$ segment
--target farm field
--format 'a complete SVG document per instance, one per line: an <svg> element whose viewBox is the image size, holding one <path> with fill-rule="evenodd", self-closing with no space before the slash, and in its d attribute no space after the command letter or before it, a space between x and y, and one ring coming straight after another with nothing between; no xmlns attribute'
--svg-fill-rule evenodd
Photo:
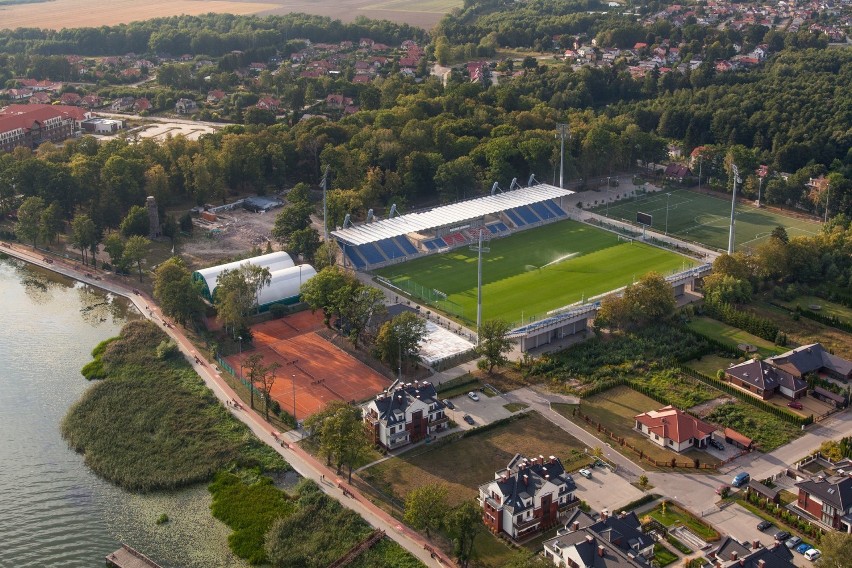
<svg viewBox="0 0 852 568"><path fill-rule="evenodd" d="M684 189L658 192L639 196L633 199L623 200L607 206L595 207L593 211L615 219L624 220L635 224L637 211L653 215L653 229L664 232L666 225L666 212L668 199L668 232L686 240L700 243L717 249L726 250L728 245L731 204L730 197L707 195ZM820 231L821 223L786 216L775 212L738 203L735 228L736 250L752 249L770 236L772 229L779 225L785 227L789 236L812 235Z"/></svg>
<svg viewBox="0 0 852 568"><path fill-rule="evenodd" d="M642 243L621 241L615 234L580 223L566 220L490 241L490 252L483 255L483 319L502 318L511 322L529 321L531 316L542 318L546 312L626 285L652 270L666 275L696 265L692 259ZM427 292L440 291L459 313L455 314L469 321L475 320L477 293L477 253L466 248L460 248L447 253L429 256L378 270L376 274L403 288L415 283Z"/></svg>

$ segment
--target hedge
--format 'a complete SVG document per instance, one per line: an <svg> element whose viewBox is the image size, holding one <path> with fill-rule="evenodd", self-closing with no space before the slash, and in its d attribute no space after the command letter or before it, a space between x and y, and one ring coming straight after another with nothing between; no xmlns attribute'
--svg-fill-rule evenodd
<svg viewBox="0 0 852 568"><path fill-rule="evenodd" d="M774 342L779 330L778 326L766 318L762 318L753 314L738 308L731 304L720 302L716 302L705 299L704 308L706 314L727 324L744 330L768 341Z"/></svg>
<svg viewBox="0 0 852 568"><path fill-rule="evenodd" d="M711 386L736 397L742 401L780 418L789 423L799 426L805 426L813 423L814 419L813 415L806 417L802 417L768 403L762 400L752 396L736 388L725 381L709 376L688 367L680 367L679 371L686 375L699 380Z"/></svg>
<svg viewBox="0 0 852 568"><path fill-rule="evenodd" d="M839 329L848 333L852 333L852 324L835 316L829 316L797 305L795 309L795 313L822 324ZM786 311L790 312L789 308L775 302L770 302L771 305L785 310Z"/></svg>
<svg viewBox="0 0 852 568"><path fill-rule="evenodd" d="M619 508L619 511L629 512L635 509L652 502L660 498L660 496L656 494L646 494L622 507Z"/></svg>

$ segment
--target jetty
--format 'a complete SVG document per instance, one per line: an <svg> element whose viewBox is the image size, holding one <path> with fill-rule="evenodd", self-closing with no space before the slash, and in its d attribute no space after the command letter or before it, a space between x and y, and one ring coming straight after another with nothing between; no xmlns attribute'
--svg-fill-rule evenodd
<svg viewBox="0 0 852 568"><path fill-rule="evenodd" d="M106 566L110 568L163 568L161 566L143 554L126 544L122 544L120 549L106 556Z"/></svg>

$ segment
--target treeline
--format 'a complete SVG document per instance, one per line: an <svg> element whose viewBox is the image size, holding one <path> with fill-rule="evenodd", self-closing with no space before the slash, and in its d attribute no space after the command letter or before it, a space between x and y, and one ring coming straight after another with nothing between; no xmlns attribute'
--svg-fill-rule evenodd
<svg viewBox="0 0 852 568"><path fill-rule="evenodd" d="M224 14L208 14L199 16L177 16L95 28L69 28L58 30L46 30L27 28L6 31L0 37L0 52L12 54L35 53L44 55L73 54L93 56L132 53L150 53L179 55L187 53L220 56L235 50L245 51L263 48L274 48L286 44L288 40L303 38L316 42L335 42L350 40L357 43L360 38L367 37L382 43L397 45L406 39L413 39L422 43L426 38L425 30L407 25L358 17L353 23L345 23L325 17L303 14L259 17Z"/></svg>
<svg viewBox="0 0 852 568"><path fill-rule="evenodd" d="M771 321L748 312L728 303L705 300L704 307L704 312L708 315L731 326L739 328L768 341L776 341L779 331L778 327Z"/></svg>

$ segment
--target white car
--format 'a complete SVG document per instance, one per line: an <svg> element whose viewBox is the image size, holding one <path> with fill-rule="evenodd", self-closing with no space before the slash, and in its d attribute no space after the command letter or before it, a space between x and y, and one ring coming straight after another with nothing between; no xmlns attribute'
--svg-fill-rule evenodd
<svg viewBox="0 0 852 568"><path fill-rule="evenodd" d="M475 392L471 391L469 392L468 393L468 397L474 401L479 401L479 397Z"/></svg>
<svg viewBox="0 0 852 568"><path fill-rule="evenodd" d="M592 479L592 472L588 469L579 469L578 473L582 476L588 479Z"/></svg>
<svg viewBox="0 0 852 568"><path fill-rule="evenodd" d="M804 556L807 560L814 561L820 558L821 554L820 550L813 548L811 548L804 553Z"/></svg>

